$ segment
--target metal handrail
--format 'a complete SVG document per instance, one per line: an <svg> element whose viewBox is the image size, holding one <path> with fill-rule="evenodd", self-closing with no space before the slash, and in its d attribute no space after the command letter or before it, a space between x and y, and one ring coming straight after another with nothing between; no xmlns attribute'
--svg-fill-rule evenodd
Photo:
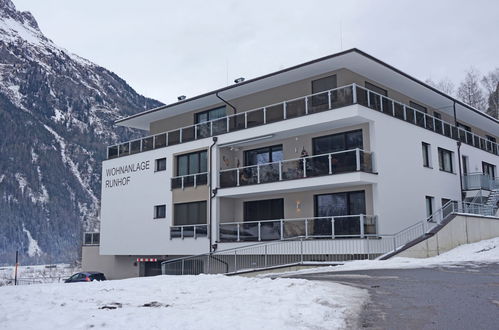
<svg viewBox="0 0 499 330"><path fill-rule="evenodd" d="M193 177L193 187L196 188L198 184L197 176L206 175L207 180L206 178L207 183L206 184L204 183L201 185L206 185L210 182L208 182L209 178L209 172L201 172L199 173L191 174L179 176L172 177L171 180L172 184L172 189L174 188L173 185L174 180L179 179L181 179L181 189L184 189L185 187L185 182L186 178Z"/></svg>
<svg viewBox="0 0 499 330"><path fill-rule="evenodd" d="M196 229L206 227L206 233L208 229L208 224L194 224L192 225L176 225L170 226L170 239L177 238L176 236L172 235L173 230L176 229L180 229L180 237L177 237L183 239L187 237L192 237L197 240L198 236L202 237L206 237L208 235L199 235L199 231ZM192 228L193 230L193 236L186 236L185 237L184 232L186 228Z"/></svg>
<svg viewBox="0 0 499 330"><path fill-rule="evenodd" d="M357 152L357 151L369 154L372 154L373 152L366 151L360 148L354 148L356 149L352 149L335 152L331 153L327 153L309 156L289 159L278 161L263 163L262 163L255 165L249 165L226 169L222 169L219 171L220 173L225 172L250 168L262 167L265 166L277 164L288 162L304 160L318 157L322 157L330 155L343 154L341 153Z"/></svg>
<svg viewBox="0 0 499 330"><path fill-rule="evenodd" d="M306 238L313 237L322 237L333 238L346 235L337 235L335 232L335 221L348 218L359 218L359 234L355 235L353 234L348 236L364 238L366 236L365 229L365 225L374 224L377 228L377 216L373 215L357 214L353 215L333 216L298 218L263 220L255 221L231 222L222 222L218 224L218 236L219 240L223 241L221 230L223 226L236 226L236 232L237 242L246 240L241 239L241 226L255 226L257 229L257 236L252 236L259 241L263 240L261 231L262 225L274 223L275 224L279 224L279 239L283 240L290 237L286 237L284 228L286 223L299 222L303 222L304 226L304 235L294 235L297 236L302 236ZM331 221L330 227L331 231L331 234L317 234L319 235L310 234L308 228L308 224L318 220L327 220ZM377 230L375 228L375 233L371 234L375 234Z"/></svg>

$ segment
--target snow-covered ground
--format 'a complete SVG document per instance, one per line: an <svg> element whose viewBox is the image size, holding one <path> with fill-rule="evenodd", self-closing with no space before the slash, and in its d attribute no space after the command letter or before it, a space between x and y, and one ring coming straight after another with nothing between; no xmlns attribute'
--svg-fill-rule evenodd
<svg viewBox="0 0 499 330"><path fill-rule="evenodd" d="M348 262L342 265L336 266L321 267L277 274L265 275L261 276L286 276L298 274L303 274L344 271L364 270L371 269L403 269L448 266L453 266L470 265L482 263L499 263L499 237L474 243L462 245L452 250L437 256L428 258L410 258L396 257L386 260L363 260Z"/></svg>
<svg viewBox="0 0 499 330"><path fill-rule="evenodd" d="M10 286L0 287L0 329L7 329L197 329L335 329L348 327L347 321L358 314L368 294L365 290L334 283L309 281L298 279L264 279L217 275L200 275L196 276L163 276L99 282L63 284L45 284L25 286Z"/></svg>

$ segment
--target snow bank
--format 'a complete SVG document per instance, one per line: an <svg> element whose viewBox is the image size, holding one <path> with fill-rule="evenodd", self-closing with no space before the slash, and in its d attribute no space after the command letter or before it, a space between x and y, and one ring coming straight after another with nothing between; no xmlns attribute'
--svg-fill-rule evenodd
<svg viewBox="0 0 499 330"><path fill-rule="evenodd" d="M195 329L335 329L347 327L346 320L358 314L367 296L367 291L335 283L309 281L298 279L264 279L217 275L200 275L196 276L162 276L114 281L65 284L47 284L12 287L0 287L0 324L3 329Z"/></svg>
<svg viewBox="0 0 499 330"><path fill-rule="evenodd" d="M417 258L410 258L396 257L386 260L361 260L348 262L342 265L315 268L292 272L280 273L278 276L287 275L318 273L335 271L346 271L376 269L399 269L422 268L445 266L452 266L467 265L479 263L494 263L499 262L499 237L474 243L462 245L438 256L423 259Z"/></svg>

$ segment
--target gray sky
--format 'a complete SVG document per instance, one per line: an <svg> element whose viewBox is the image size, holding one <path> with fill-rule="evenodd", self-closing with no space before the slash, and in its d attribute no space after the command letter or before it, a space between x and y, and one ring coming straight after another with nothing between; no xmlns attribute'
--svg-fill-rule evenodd
<svg viewBox="0 0 499 330"><path fill-rule="evenodd" d="M241 76L247 79L350 48L356 47L422 80L430 77L435 80L447 77L456 82L462 79L465 70L472 65L483 73L499 66L499 1L434 1L421 0L335 1L272 1L268 0L234 1L164 1L92 0L78 1L56 0L13 0L18 9L31 11L43 32L57 44L118 74L140 93L167 103L175 102L177 96L184 94L189 97L226 85Z"/></svg>

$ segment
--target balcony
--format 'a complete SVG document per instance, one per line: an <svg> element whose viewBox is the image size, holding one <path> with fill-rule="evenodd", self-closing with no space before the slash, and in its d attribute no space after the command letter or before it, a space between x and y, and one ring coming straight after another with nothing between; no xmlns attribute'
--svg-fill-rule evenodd
<svg viewBox="0 0 499 330"><path fill-rule="evenodd" d="M196 224L192 225L170 226L170 239L179 238L183 239L186 238L192 238L196 239L200 237L207 237L208 225L206 224Z"/></svg>
<svg viewBox="0 0 499 330"><path fill-rule="evenodd" d="M184 189L188 187L192 187L196 188L197 186L206 185L208 184L208 172L203 172L205 173L200 173L181 176L173 177L171 180L171 189Z"/></svg>
<svg viewBox="0 0 499 330"><path fill-rule="evenodd" d="M362 87L354 83L331 90L293 99L209 121L146 137L122 143L108 147L108 159L116 158L214 136L308 115L356 104L362 105L385 114L405 121L499 156L499 145L475 134L397 101Z"/></svg>
<svg viewBox="0 0 499 330"><path fill-rule="evenodd" d="M327 238L331 239L340 238L363 238L367 235L377 234L377 217L370 215L351 215L328 217L322 217L257 221L222 223L219 224L219 242L261 241L272 240L282 240L300 236L307 238Z"/></svg>
<svg viewBox="0 0 499 330"><path fill-rule="evenodd" d="M492 190L499 189L499 178L494 178L489 175L481 173L471 173L463 176L463 190L477 190L482 189L491 191Z"/></svg>
<svg viewBox="0 0 499 330"><path fill-rule="evenodd" d="M357 148L351 150L287 160L224 170L220 170L220 188L225 188L292 180L359 171L372 173L373 169L372 162L373 154Z"/></svg>

